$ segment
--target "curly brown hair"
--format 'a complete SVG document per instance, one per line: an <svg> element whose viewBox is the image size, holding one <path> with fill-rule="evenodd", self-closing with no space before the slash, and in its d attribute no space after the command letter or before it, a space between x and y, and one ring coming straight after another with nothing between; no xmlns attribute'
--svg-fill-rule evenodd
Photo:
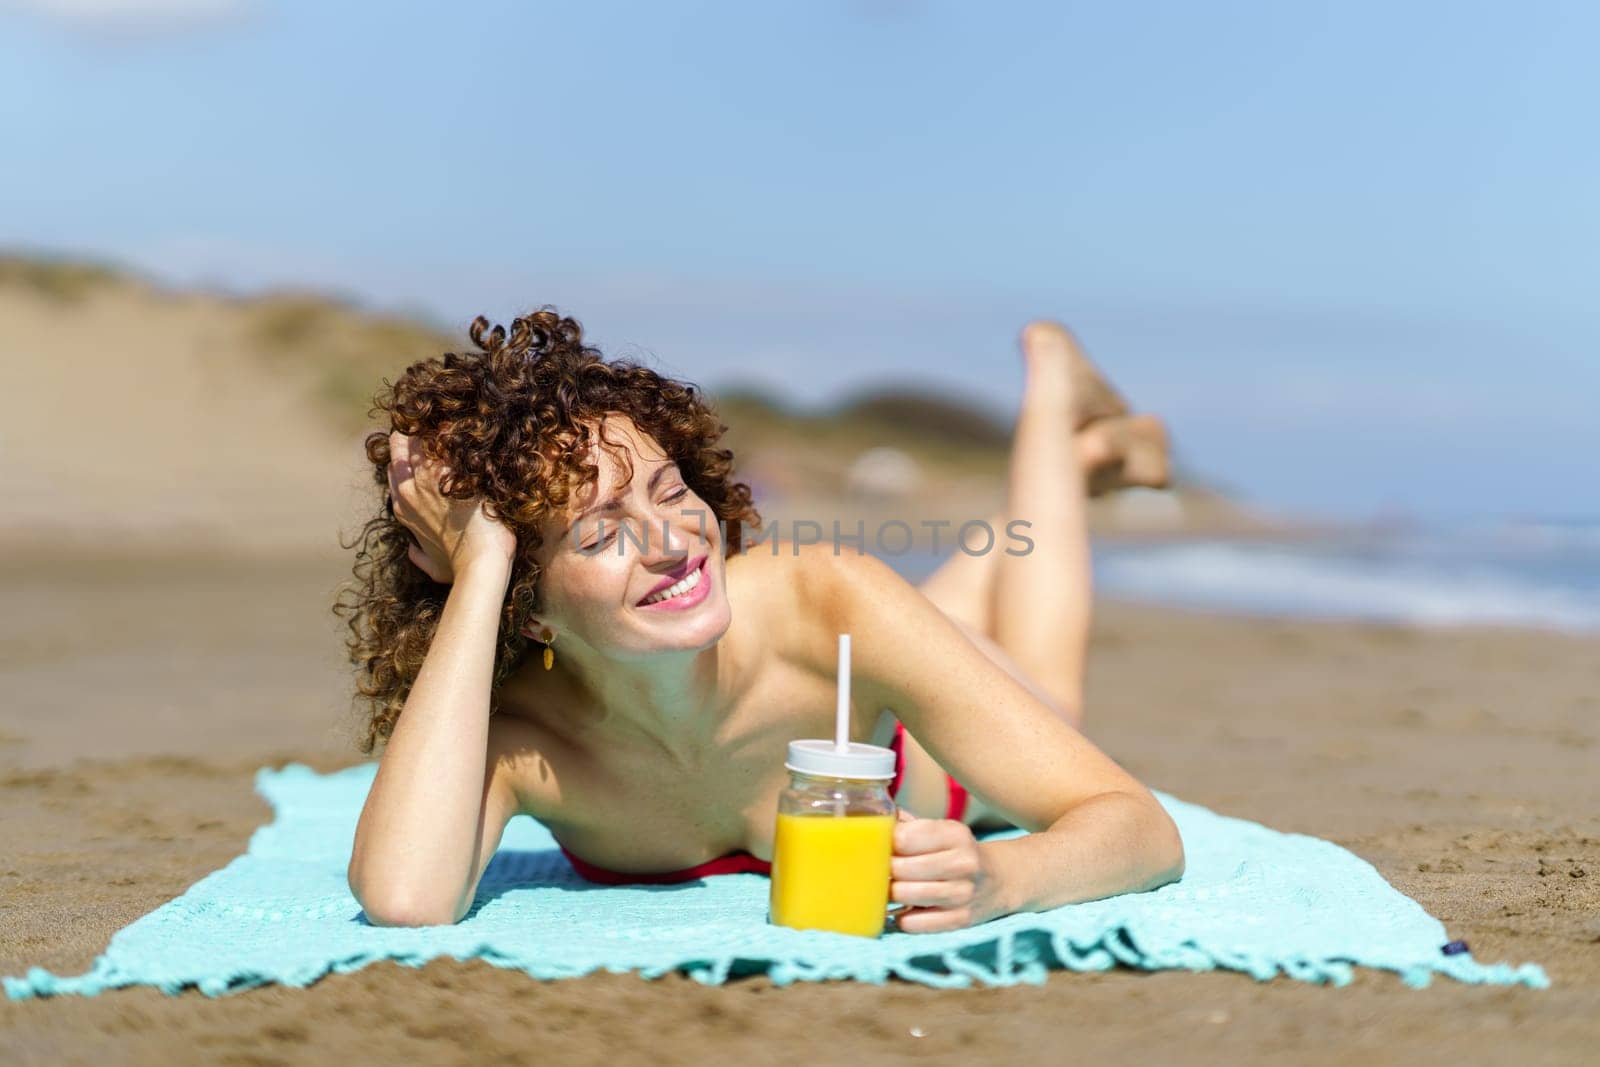
<svg viewBox="0 0 1600 1067"><path fill-rule="evenodd" d="M517 549L499 628L491 694L523 661L532 642L521 633L537 606L541 569L535 561L546 519L563 511L574 491L598 480L598 466L586 459L595 429L606 414L625 415L677 462L688 486L710 507L726 531L725 553L738 551L742 525L760 526L748 485L734 480L732 452L716 446L726 429L699 388L627 360L608 360L583 341L580 323L548 307L513 320L509 333L480 315L468 330L477 351L419 360L375 395L369 415L387 411L392 429L414 438L427 456L446 466L439 491L454 500L482 496L486 510L516 535ZM364 440L384 506L344 548L357 548L353 581L342 588L332 610L348 625L347 651L358 672L355 701L364 705L364 735L356 741L365 755L390 736L439 624L449 586L434 582L407 558L412 533L396 519L388 485L389 433L374 430Z"/></svg>

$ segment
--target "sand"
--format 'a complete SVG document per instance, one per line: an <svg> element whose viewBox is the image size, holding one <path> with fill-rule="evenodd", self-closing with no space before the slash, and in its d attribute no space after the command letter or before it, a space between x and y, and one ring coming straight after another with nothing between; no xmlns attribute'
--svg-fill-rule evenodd
<svg viewBox="0 0 1600 1067"><path fill-rule="evenodd" d="M805 983L779 989L760 977L708 988L680 976L649 982L627 974L544 982L475 962L436 961L416 970L386 962L300 990L266 988L216 1000L136 988L90 998L0 1003L0 1044L11 1063L380 1061L706 1064L728 1062L1068 1062L1103 1056L1152 1062L1458 1062L1581 1063L1600 1050L1600 651L1596 639L1507 630L1427 631L1391 626L1226 619L1147 608L1101 605L1092 651L1088 728L1104 747L1149 783L1220 811L1327 838L1355 851L1445 922L1482 960L1538 961L1555 982L1549 991L1467 987L1443 980L1416 992L1389 975L1364 972L1344 990L1230 974L1053 973L1045 986L946 991L911 984ZM328 556L236 561L55 562L12 555L0 563L0 974L39 965L64 974L84 971L114 932L236 856L270 812L251 786L255 768L297 758L327 771L355 761L336 620L325 610L345 564Z"/></svg>
<svg viewBox="0 0 1600 1067"><path fill-rule="evenodd" d="M247 322L240 308L213 296L157 292L132 284L105 288L90 298L61 305L14 286L0 285L0 355L5 373L0 409L0 553L73 550L93 554L108 545L144 553L178 545L237 556L338 551L337 532L371 513L369 485L358 433L337 431L311 402L311 386L298 369L270 367L240 339Z"/></svg>

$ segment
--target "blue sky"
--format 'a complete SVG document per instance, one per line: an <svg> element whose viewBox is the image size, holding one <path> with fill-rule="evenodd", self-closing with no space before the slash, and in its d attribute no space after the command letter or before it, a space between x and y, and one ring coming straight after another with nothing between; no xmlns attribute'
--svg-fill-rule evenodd
<svg viewBox="0 0 1600 1067"><path fill-rule="evenodd" d="M1334 515L1552 516L1600 514L1592 463L1599 442L1600 322L1592 296L1600 262L1600 76L1592 56L1600 9L1584 3L1175 3L966 5L883 0L781 4L270 4L231 0L36 0L0 6L0 245L115 258L176 280L248 289L272 285L326 286L453 324L551 302L578 316L608 352L640 356L704 385L760 384L806 404L905 380L964 393L1005 413L1022 382L1011 339L1027 316L1065 318L1138 406L1167 415L1185 461L1261 506Z"/></svg>

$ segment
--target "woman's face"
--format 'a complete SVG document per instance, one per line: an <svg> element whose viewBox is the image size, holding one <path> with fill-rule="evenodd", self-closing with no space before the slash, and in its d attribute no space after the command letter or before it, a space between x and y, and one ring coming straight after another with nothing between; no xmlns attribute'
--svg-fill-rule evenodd
<svg viewBox="0 0 1600 1067"><path fill-rule="evenodd" d="M565 515L547 522L538 558L542 566L538 621L555 632L558 651L562 640L578 640L611 659L637 659L661 652L698 650L714 644L730 626L731 614L724 585L723 535L717 519L707 504L688 487L674 461L626 416L615 414L604 419L603 434L616 446L609 449L594 441L588 457L600 470L595 483L576 492Z"/></svg>

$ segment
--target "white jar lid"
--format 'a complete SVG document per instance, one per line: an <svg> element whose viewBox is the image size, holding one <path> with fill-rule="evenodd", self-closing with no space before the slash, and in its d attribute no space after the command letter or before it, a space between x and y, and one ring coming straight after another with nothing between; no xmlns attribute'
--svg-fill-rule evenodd
<svg viewBox="0 0 1600 1067"><path fill-rule="evenodd" d="M790 770L815 775L856 779L892 779L895 774L896 755L893 749L881 746L851 741L846 752L838 750L834 741L826 739L804 739L789 742L786 766Z"/></svg>

